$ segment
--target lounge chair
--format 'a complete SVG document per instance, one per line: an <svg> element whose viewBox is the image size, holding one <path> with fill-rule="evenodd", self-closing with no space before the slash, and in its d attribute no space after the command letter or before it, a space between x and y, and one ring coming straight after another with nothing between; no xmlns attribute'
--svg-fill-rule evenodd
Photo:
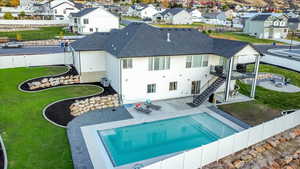
<svg viewBox="0 0 300 169"><path fill-rule="evenodd" d="M145 103L145 105L146 107L157 111L161 109L161 106L152 104L153 103Z"/></svg>
<svg viewBox="0 0 300 169"><path fill-rule="evenodd" d="M152 111L146 108L147 109L144 108L140 105L136 105L135 108L136 111L141 112L146 114L150 114Z"/></svg>

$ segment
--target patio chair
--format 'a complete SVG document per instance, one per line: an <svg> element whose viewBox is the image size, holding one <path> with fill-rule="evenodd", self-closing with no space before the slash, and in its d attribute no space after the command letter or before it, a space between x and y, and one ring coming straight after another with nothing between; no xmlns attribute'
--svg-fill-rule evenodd
<svg viewBox="0 0 300 169"><path fill-rule="evenodd" d="M141 104L137 104L135 107L135 110L139 112L141 112L145 114L150 114L152 111L147 108L146 109L141 106Z"/></svg>
<svg viewBox="0 0 300 169"><path fill-rule="evenodd" d="M147 103L146 101L145 105L146 107L157 111L161 109L161 106L152 104L153 103Z"/></svg>

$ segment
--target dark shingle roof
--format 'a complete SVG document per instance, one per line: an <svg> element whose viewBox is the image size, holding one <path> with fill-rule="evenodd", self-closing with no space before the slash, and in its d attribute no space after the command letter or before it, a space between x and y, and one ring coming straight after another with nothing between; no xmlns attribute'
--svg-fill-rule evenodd
<svg viewBox="0 0 300 169"><path fill-rule="evenodd" d="M81 17L97 9L98 8L84 8L84 9L77 13L71 13L71 16L74 17Z"/></svg>
<svg viewBox="0 0 300 169"><path fill-rule="evenodd" d="M250 20L255 21L263 21L267 20L270 16L273 16L270 14L259 14L255 16Z"/></svg>
<svg viewBox="0 0 300 169"><path fill-rule="evenodd" d="M97 49L106 51L118 58L135 57L160 56L188 55L197 54L215 54L229 58L233 56L243 48L250 44L243 42L220 39L214 39L194 29L156 28L143 23L133 23L121 30L116 30L109 35L111 36L101 36L97 34L94 34L70 44L75 50L89 50L93 46L93 50ZM170 40L168 42L168 34ZM74 48L73 44L76 44ZM94 39L87 39L92 38Z"/></svg>
<svg viewBox="0 0 300 169"><path fill-rule="evenodd" d="M300 18L289 18L288 21L290 23L300 23Z"/></svg>
<svg viewBox="0 0 300 169"><path fill-rule="evenodd" d="M71 44L72 47L77 51L95 51L99 50L103 51L104 49L104 45L105 41L110 34L111 33L106 33L96 32L72 43Z"/></svg>
<svg viewBox="0 0 300 169"><path fill-rule="evenodd" d="M161 12L161 16L162 14L163 16L167 14L168 13L172 13L170 14L175 15L180 12L184 10L183 8L172 8L170 9L166 9L165 11Z"/></svg>

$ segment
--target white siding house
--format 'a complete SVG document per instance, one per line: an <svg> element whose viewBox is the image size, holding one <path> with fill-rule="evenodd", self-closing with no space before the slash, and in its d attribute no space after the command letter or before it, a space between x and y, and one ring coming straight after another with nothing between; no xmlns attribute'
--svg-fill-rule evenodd
<svg viewBox="0 0 300 169"><path fill-rule="evenodd" d="M170 8L172 9L167 9L164 11L153 16L153 20L156 22L163 22L169 24L192 24L193 22L192 16L189 12L184 9L180 8Z"/></svg>
<svg viewBox="0 0 300 169"><path fill-rule="evenodd" d="M140 10L139 14L140 12L140 17L144 19L147 18L148 18L152 19L155 14L159 13L158 9L157 11L156 8L152 5L148 5L148 6L141 10Z"/></svg>
<svg viewBox="0 0 300 169"><path fill-rule="evenodd" d="M96 32L109 32L113 29L119 29L119 18L102 8L86 8L81 11L77 13L72 14L71 17L71 22L70 29L74 32L81 34L90 34Z"/></svg>
<svg viewBox="0 0 300 169"><path fill-rule="evenodd" d="M259 14L255 16L246 20L244 29L244 33L246 33L250 35L255 36L258 38L269 39L277 39L286 38L288 34L288 18L284 16L274 16L271 14Z"/></svg>
<svg viewBox="0 0 300 169"><path fill-rule="evenodd" d="M233 72L237 71L237 64L241 64L252 63L259 60L260 53L250 45L246 43L220 39L213 39L195 30L187 29L162 29L139 23L132 23L124 29L107 33L97 33L90 35L71 44L71 48L73 48L74 65L80 74L83 82L99 81L101 77L107 77L110 81L112 87L118 92L124 104L129 103L135 103L147 100L147 99L154 100L170 99L195 95L199 95L210 86L212 82L219 78L224 78L229 82L212 92L219 92L230 91L234 89L235 79L220 76L215 74L212 70L217 66L221 66L224 72ZM230 70L228 64L233 66ZM227 48L222 47L226 44Z"/></svg>
<svg viewBox="0 0 300 169"><path fill-rule="evenodd" d="M65 20L69 19L69 15L72 13L76 13L80 11L79 5L71 1L67 0L55 0L50 2L50 8L53 14L54 14L54 18L58 20Z"/></svg>

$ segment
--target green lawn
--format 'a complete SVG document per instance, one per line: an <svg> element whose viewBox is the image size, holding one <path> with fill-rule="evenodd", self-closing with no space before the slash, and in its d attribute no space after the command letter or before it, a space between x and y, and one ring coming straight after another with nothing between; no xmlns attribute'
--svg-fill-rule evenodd
<svg viewBox="0 0 300 169"><path fill-rule="evenodd" d="M20 83L30 78L36 77L64 72L67 68L43 67L36 67L32 68L25 68L3 69L0 70L0 94L0 132L3 137L7 150L9 162L9 169L73 169L70 151L65 129L57 127L45 120L42 115L42 109L47 105L55 101L66 98L88 95L96 93L100 91L99 88L91 86L83 86L59 88L33 93L27 93L19 91L17 87Z"/></svg>
<svg viewBox="0 0 300 169"><path fill-rule="evenodd" d="M133 16L122 16L122 19L125 20L143 20L141 18Z"/></svg>
<svg viewBox="0 0 300 169"><path fill-rule="evenodd" d="M259 86L257 86L256 95L256 100L252 102L238 103L227 105L219 106L221 109L250 124L260 124L261 122L270 120L280 115L281 110L296 109L300 109L300 92L296 93L286 93L269 90ZM295 72L273 66L261 64L260 68L260 72L267 72L284 75L286 77L291 79L292 84L300 86L300 73ZM238 81L240 88L240 93L249 96L251 90L251 86ZM252 70L254 66L249 64L248 70Z"/></svg>
<svg viewBox="0 0 300 169"><path fill-rule="evenodd" d="M264 39L259 39L255 37L244 34L236 33L232 32L228 32L218 33L214 32L209 35L216 38L228 39L231 40L236 40L246 42L252 43L256 43L269 44L275 42L281 44L283 43L275 41L274 40Z"/></svg>
<svg viewBox="0 0 300 169"><path fill-rule="evenodd" d="M41 40L50 39L54 39L55 37L60 35L60 32L63 32L64 35L75 35L71 33L64 30L63 27L43 27L38 30L17 31L11 32L0 32L0 37L6 37L15 39L17 34L19 33L21 35L21 39L24 40Z"/></svg>

